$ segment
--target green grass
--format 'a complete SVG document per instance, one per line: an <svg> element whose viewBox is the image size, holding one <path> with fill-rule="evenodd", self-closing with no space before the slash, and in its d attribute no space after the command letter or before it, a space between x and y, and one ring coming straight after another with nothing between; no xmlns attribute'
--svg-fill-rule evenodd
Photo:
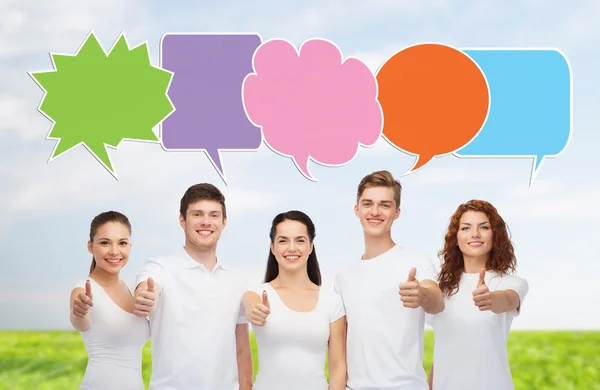
<svg viewBox="0 0 600 390"><path fill-rule="evenodd" d="M563 390L600 390L600 332L537 332L512 331L509 340L509 355L516 390L546 390L550 389ZM83 376L87 361L87 355L80 336L76 332L64 331L44 331L38 332L6 331L0 333L0 390L59 390L77 389ZM429 372L432 357L433 337L432 332L426 332L424 368ZM148 384L151 372L150 342L144 347L143 364L144 383ZM252 354L256 357L256 342L251 334ZM255 374L259 368L254 358Z"/></svg>

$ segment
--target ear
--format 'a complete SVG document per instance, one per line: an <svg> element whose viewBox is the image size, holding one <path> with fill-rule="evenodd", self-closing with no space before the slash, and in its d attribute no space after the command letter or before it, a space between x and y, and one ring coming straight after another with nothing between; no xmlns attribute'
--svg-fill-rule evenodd
<svg viewBox="0 0 600 390"><path fill-rule="evenodd" d="M271 253L275 256L274 250L274 246L273 242L270 242L270 247Z"/></svg>
<svg viewBox="0 0 600 390"><path fill-rule="evenodd" d="M88 248L88 252L91 254L93 254L92 248L93 246L92 247L92 243L89 239L88 241L87 248Z"/></svg>
<svg viewBox="0 0 600 390"><path fill-rule="evenodd" d="M180 214L179 219L180 226L185 230L185 220L184 216Z"/></svg>
<svg viewBox="0 0 600 390"><path fill-rule="evenodd" d="M227 218L223 218L223 227L224 229L227 225Z"/></svg>
<svg viewBox="0 0 600 390"><path fill-rule="evenodd" d="M401 209L399 207L396 211L395 215L394 220L398 219L401 213Z"/></svg>
<svg viewBox="0 0 600 390"><path fill-rule="evenodd" d="M354 211L356 216L358 217L358 214L359 208L357 203L354 207Z"/></svg>
<svg viewBox="0 0 600 390"><path fill-rule="evenodd" d="M310 247L309 255L312 254L312 253L314 249L314 242L311 242Z"/></svg>

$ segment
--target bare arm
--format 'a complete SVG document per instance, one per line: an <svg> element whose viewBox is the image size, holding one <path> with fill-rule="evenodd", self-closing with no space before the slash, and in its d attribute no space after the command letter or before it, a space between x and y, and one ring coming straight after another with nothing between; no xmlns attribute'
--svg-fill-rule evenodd
<svg viewBox="0 0 600 390"><path fill-rule="evenodd" d="M433 382L434 368L433 363L431 369L428 379L429 390L432 390L433 388Z"/></svg>
<svg viewBox="0 0 600 390"><path fill-rule="evenodd" d="M501 314L506 312L519 311L520 309L520 300L519 296L516 291L510 289L506 290L501 290L495 291L491 293L492 299L492 311L497 314Z"/></svg>
<svg viewBox="0 0 600 390"><path fill-rule="evenodd" d="M344 316L330 324L330 334L328 352L329 387L330 390L345 390L346 388L347 371L346 360L346 317Z"/></svg>
<svg viewBox="0 0 600 390"><path fill-rule="evenodd" d="M86 295L86 289L82 288L75 288L72 292L70 298L70 321L74 329L80 332L84 332L90 329L91 323L90 309L91 309L92 302L91 298Z"/></svg>
<svg viewBox="0 0 600 390"><path fill-rule="evenodd" d="M443 311L445 307L444 297L437 283L431 280L426 279L421 281L420 284L423 289L423 295L422 299L421 306L426 313L431 314L437 314Z"/></svg>
<svg viewBox="0 0 600 390"><path fill-rule="evenodd" d="M248 324L237 324L235 333L236 339L236 353L238 369L239 386L240 390L252 390L253 370L253 366L250 346Z"/></svg>

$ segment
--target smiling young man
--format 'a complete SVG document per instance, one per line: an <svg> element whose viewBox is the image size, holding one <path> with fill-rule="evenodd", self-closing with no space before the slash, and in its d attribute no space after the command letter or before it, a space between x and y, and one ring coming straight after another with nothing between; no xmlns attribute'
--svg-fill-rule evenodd
<svg viewBox="0 0 600 390"><path fill-rule="evenodd" d="M365 176L358 186L355 213L363 227L365 247L363 255L350 264L336 276L335 289L342 298L347 316L347 367L348 373L347 390L428 390L426 375L422 364L423 352L424 313L440 313L444 308L443 296L436 282L437 274L433 264L429 258L396 245L391 236L392 225L400 214L401 185L388 171L378 171Z"/></svg>
<svg viewBox="0 0 600 390"><path fill-rule="evenodd" d="M252 365L247 321L242 306L242 296L249 287L245 277L224 264L217 256L217 245L227 220L224 195L214 185L203 183L190 187L181 199L179 222L185 234L185 246L172 256L150 259L137 276L134 313L140 316L150 316L152 344L152 374L149 390L201 389L248 390L252 387Z"/></svg>

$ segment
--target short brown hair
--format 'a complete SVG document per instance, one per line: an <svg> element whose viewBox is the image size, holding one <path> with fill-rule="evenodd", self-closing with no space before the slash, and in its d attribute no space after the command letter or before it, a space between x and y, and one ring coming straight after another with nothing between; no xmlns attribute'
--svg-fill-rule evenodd
<svg viewBox="0 0 600 390"><path fill-rule="evenodd" d="M399 208L400 206L400 202L402 187L399 181L395 179L391 173L387 171L383 170L374 172L364 177L361 181L358 186L357 195L357 204L360 199L363 193L366 188L375 187L383 187L392 188L394 192L394 200L396 203L396 207Z"/></svg>
<svg viewBox="0 0 600 390"><path fill-rule="evenodd" d="M226 214L225 197L217 187L209 183L201 183L189 187L181 199L180 204L180 214L185 220L189 205L201 200L209 200L218 201L221 205L222 209L223 219L226 219Z"/></svg>

